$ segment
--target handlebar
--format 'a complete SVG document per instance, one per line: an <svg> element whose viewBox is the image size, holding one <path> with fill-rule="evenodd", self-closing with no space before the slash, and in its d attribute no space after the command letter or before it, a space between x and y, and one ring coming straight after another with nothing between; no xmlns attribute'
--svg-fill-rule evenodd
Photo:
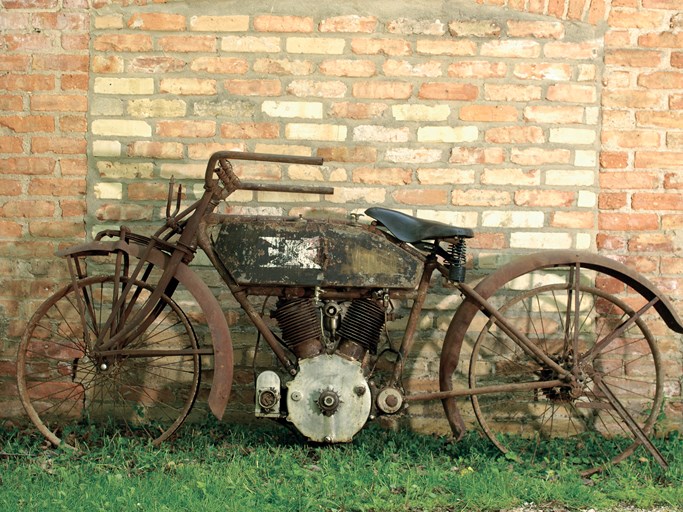
<svg viewBox="0 0 683 512"><path fill-rule="evenodd" d="M331 187L288 185L246 182L241 181L234 173L230 165L224 166L220 165L222 160L240 160L309 165L323 165L323 159L318 157L267 154L263 153L250 153L234 151L220 151L212 154L208 162L205 177L206 186L209 187L215 171L226 188L231 189L282 192L328 194L333 194L335 190Z"/></svg>

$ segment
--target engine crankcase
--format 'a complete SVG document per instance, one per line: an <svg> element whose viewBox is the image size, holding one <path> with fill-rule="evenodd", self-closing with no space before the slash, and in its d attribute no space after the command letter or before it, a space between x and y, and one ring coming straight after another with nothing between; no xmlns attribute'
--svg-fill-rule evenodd
<svg viewBox="0 0 683 512"><path fill-rule="evenodd" d="M370 414L372 401L370 389L362 371L360 362L350 360L335 354L322 354L315 357L301 360L299 371L295 378L287 384L288 390L287 397L288 419L301 433L312 441L330 443L351 441L353 437L365 424Z"/></svg>

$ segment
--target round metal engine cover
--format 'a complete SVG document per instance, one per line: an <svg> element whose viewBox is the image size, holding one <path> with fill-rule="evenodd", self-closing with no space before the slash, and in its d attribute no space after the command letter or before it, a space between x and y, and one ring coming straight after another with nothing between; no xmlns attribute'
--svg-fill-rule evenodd
<svg viewBox="0 0 683 512"><path fill-rule="evenodd" d="M371 408L371 392L364 376L359 362L351 361L336 355L324 354L300 361L299 372L293 380L287 383L288 391L287 395L288 421L292 422L303 435L316 442L348 442L361 429L368 419Z"/></svg>

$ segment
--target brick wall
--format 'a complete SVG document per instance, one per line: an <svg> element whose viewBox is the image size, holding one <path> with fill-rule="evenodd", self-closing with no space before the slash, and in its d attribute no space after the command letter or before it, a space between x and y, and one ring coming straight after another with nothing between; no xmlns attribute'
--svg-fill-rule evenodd
<svg viewBox="0 0 683 512"><path fill-rule="evenodd" d="M235 210L290 214L313 213L320 209L340 214L378 204L477 229L473 246L475 273L485 273L519 253L540 248L572 248L597 250L624 261L651 277L675 300L680 300L682 202L677 167L683 156L683 22L675 0L455 0L451 2L376 2L359 12L357 4L343 1L313 9L301 2L248 2L0 0L0 170L0 233L2 373L6 375L3 415L16 415L18 409L11 380L14 343L31 310L63 277L63 267L50 256L56 247L78 241L103 227L124 222L143 230L163 213L167 179L172 175L189 185L189 199L201 193L200 178L209 153L223 149L324 156L324 168L243 163L237 170L249 179L323 181L336 186L336 195L312 205L310 197L239 194ZM658 327L667 367L668 412L680 419L682 359L681 339ZM437 300L423 332L421 377L435 379L435 345L454 302ZM236 332L237 347L253 346L253 337Z"/></svg>

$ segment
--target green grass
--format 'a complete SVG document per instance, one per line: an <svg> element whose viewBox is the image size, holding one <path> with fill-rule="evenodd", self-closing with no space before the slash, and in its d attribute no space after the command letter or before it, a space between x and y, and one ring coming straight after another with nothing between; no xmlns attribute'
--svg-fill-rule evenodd
<svg viewBox="0 0 683 512"><path fill-rule="evenodd" d="M393 432L371 427L361 432L352 444L332 447L311 446L296 441L289 431L268 422L252 427L210 423L200 427L186 426L177 440L156 448L141 441L120 436L95 440L80 452L52 448L30 430L0 429L0 510L99 511L262 511L424 511L499 510L531 503L549 508L611 510L628 505L640 508L663 507L683 511L683 437L674 434L657 442L671 466L667 471L660 468L639 451L629 460L588 480L581 478L576 468L566 462L546 462L529 466L512 462L499 455L491 445L474 433L456 445L445 439L405 432Z"/></svg>

